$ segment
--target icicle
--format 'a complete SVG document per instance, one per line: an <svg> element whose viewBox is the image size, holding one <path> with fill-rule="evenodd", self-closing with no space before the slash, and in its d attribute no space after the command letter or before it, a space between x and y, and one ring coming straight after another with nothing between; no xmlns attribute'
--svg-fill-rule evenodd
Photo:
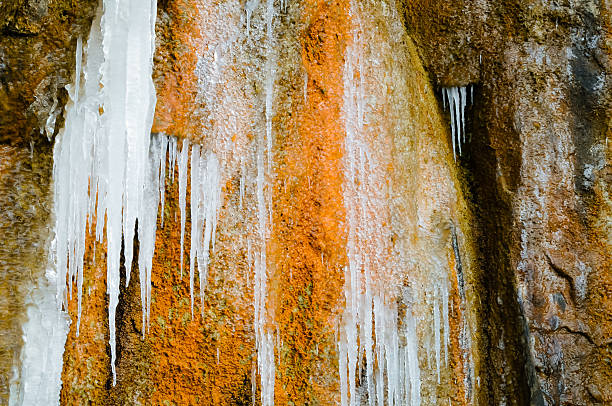
<svg viewBox="0 0 612 406"><path fill-rule="evenodd" d="M456 144L458 145L459 155L460 157L462 154L462 139L461 122L462 112L461 108L460 95L457 87L453 87L452 90L453 104L455 112L454 115L454 124L456 128L455 135L456 133Z"/></svg>
<svg viewBox="0 0 612 406"><path fill-rule="evenodd" d="M474 103L474 85L470 85L470 102L472 106Z"/></svg>
<svg viewBox="0 0 612 406"><path fill-rule="evenodd" d="M448 101L449 108L451 117L451 138L453 150L453 155L456 162L456 138L455 115L455 111L453 103L452 92L452 88L445 89L444 88L444 92Z"/></svg>
<svg viewBox="0 0 612 406"><path fill-rule="evenodd" d="M442 292L442 327L444 330L444 339L442 343L442 346L444 350L444 365L448 367L448 348L450 344L450 323L448 317L448 282L445 277L444 284L441 288Z"/></svg>
<svg viewBox="0 0 612 406"><path fill-rule="evenodd" d="M187 178L187 174L189 154L189 143L188 139L183 139L182 148L179 155L178 169L179 183L179 203L181 219L181 227L180 260L180 274L182 279L184 264L184 241L186 218L186 198Z"/></svg>
<svg viewBox="0 0 612 406"><path fill-rule="evenodd" d="M246 181L246 169L244 159L241 159L241 174L240 178L239 195L239 206L242 210L245 195Z"/></svg>
<svg viewBox="0 0 612 406"><path fill-rule="evenodd" d="M144 184L143 196L141 203L138 229L140 246L138 259L142 306L143 337L149 326L149 318L151 302L151 278L152 262L155 245L155 238L157 227L157 216L160 198L160 182L162 167L162 162L165 161L164 150L164 145L167 141L166 136L161 135L154 137L151 143L146 168L146 181Z"/></svg>
<svg viewBox="0 0 612 406"><path fill-rule="evenodd" d="M448 107L451 117L451 140L453 148L453 155L456 162L457 152L460 157L462 154L462 147L466 142L465 119L465 109L467 102L467 87L451 87L449 88L442 88L443 105L445 110ZM471 102L473 105L473 86L471 86Z"/></svg>
<svg viewBox="0 0 612 406"><path fill-rule="evenodd" d="M175 136L170 136L169 139L169 176L172 182L174 182L177 160L177 140Z"/></svg>
<svg viewBox="0 0 612 406"><path fill-rule="evenodd" d="M447 101L447 90L446 88L442 88L442 90L443 106L444 110L446 110L447 106L446 107Z"/></svg>
<svg viewBox="0 0 612 406"><path fill-rule="evenodd" d="M80 91L80 79L82 71L82 56L83 52L82 45L82 37L79 36L77 40L76 54L75 77L74 93L72 97L74 101L75 105L78 104L79 95Z"/></svg>
<svg viewBox="0 0 612 406"><path fill-rule="evenodd" d="M194 297L193 299L194 285L194 278L196 258L198 250L201 225L199 213L200 191L200 147L198 144L194 144L191 153L191 192L190 196L191 214L191 236L190 259L190 272L189 276L190 286L191 313L193 319Z"/></svg>
<svg viewBox="0 0 612 406"><path fill-rule="evenodd" d="M247 38L250 34L250 23L253 11L258 7L259 3L260 0L247 0L245 8L246 14L246 30Z"/></svg>
<svg viewBox="0 0 612 406"><path fill-rule="evenodd" d="M460 108L461 124L462 142L464 143L466 142L465 135L465 112L466 100L467 96L466 87L459 88L459 89L461 104Z"/></svg>
<svg viewBox="0 0 612 406"><path fill-rule="evenodd" d="M163 229L164 219L165 193L166 166L166 160L169 141L168 137L163 134L159 134L160 150L159 163L160 167L159 174L159 192L161 204L161 211L160 215L161 219L161 226Z"/></svg>
<svg viewBox="0 0 612 406"><path fill-rule="evenodd" d="M81 41L77 43L77 73L71 96L72 101L66 108L66 121L63 133L57 137L54 153L54 171L58 276L58 302L67 307L66 284L76 280L81 298L83 257L87 218L92 221L95 207L96 237L101 242L106 225L107 253L107 288L109 296L109 325L113 382L116 383L115 358L115 314L119 293L119 262L123 239L125 247L126 283L129 282L133 250L132 245L136 223L153 214L141 212L155 99L155 92L151 77L156 6L149 0L137 0L123 4L110 0L105 0L101 9L105 12L93 23L87 47L84 88L81 92Z"/></svg>
<svg viewBox="0 0 612 406"><path fill-rule="evenodd" d="M220 205L220 182L219 163L215 154L209 151L205 158L201 157L200 168L200 174L199 197L204 199L197 203L198 211L197 215L192 211L192 218L197 216L198 220L197 239L198 243L196 256L198 263L201 302L204 303L204 288L208 278L208 270L211 245L214 248L215 241L214 236L216 232L217 213ZM202 223L206 224L202 235ZM192 242L194 237L192 231Z"/></svg>
<svg viewBox="0 0 612 406"><path fill-rule="evenodd" d="M416 332L416 319L408 312L404 320L406 341L407 341L405 349L406 357L406 377L405 390L407 395L409 395L409 402L405 403L414 406L420 406L420 371L418 357L418 342Z"/></svg>

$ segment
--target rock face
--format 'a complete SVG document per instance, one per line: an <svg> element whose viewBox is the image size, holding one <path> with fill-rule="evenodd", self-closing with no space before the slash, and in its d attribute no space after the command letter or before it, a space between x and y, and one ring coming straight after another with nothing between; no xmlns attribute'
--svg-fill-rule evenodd
<svg viewBox="0 0 612 406"><path fill-rule="evenodd" d="M611 371L609 366L611 257L610 234L610 78L610 5L596 1L577 4L551 2L412 2L406 6L407 23L419 43L424 62L434 82L442 86L475 84L477 96L471 113L472 143L461 163L479 220L479 233L490 242L481 246L486 275L482 282L493 313L486 317L490 324L481 326L489 340L487 351L493 362L489 377L491 385L491 403L499 403L510 395L503 393L507 380L515 383L525 376L533 404L602 404L610 402ZM504 359L518 361L509 371L503 364ZM525 359L507 356L516 352L525 354Z"/></svg>
<svg viewBox="0 0 612 406"><path fill-rule="evenodd" d="M421 404L603 405L612 402L611 334L612 328L612 212L611 5L606 2L500 1L321 1L287 2L168 0L158 2L154 78L158 99L152 132L178 137L221 157L222 203L206 280L196 280L194 306L190 302L191 213L186 211L185 251L181 253L181 201L177 172L165 176L166 199L159 212L152 278L151 323L143 326L137 263L132 264L132 279L126 287L123 261L117 323L117 385L113 387L109 357L105 243L87 235L80 334L72 322L64 350L60 404L269 404L339 404L350 399L367 405L370 396L395 397L397 404ZM0 4L0 297L0 403L16 402L13 392L24 360L22 330L30 295L47 268L52 212L51 139L64 125L65 86L73 82L76 38L86 40L97 2L21 1ZM464 86L472 95L465 114L466 141L461 154L454 159L450 119L441 89ZM67 308L73 322L77 316L76 299ZM190 184L185 203L191 207Z"/></svg>
<svg viewBox="0 0 612 406"><path fill-rule="evenodd" d="M67 100L67 94L64 87L73 82L76 43L78 38L87 36L97 5L97 0L80 1L76 8L73 1L50 1L18 0L3 2L0 6L0 78L0 141L4 144L28 143L43 136L52 137L56 130L61 128L63 107Z"/></svg>

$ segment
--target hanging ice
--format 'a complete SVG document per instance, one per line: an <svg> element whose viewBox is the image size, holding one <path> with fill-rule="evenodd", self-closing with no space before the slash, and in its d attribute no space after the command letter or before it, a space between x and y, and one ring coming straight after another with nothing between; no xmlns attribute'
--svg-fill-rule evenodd
<svg viewBox="0 0 612 406"><path fill-rule="evenodd" d="M16 372L10 387L10 393L9 406L36 405L48 405L59 404L64 348L70 322L65 312L58 310L54 299L57 281L57 274L53 266L53 247L51 247L48 263L48 268L44 274L40 276L35 287L26 296L27 315L28 319L23 326L23 339L24 345L20 357L20 367Z"/></svg>
<svg viewBox="0 0 612 406"><path fill-rule="evenodd" d="M86 224L98 219L96 233L98 240L102 240L103 220L106 214L107 262L107 289L109 296L109 322L113 383L116 383L115 362L115 314L119 293L119 264L123 237L126 241L125 248L126 283L129 279L132 259L132 244L136 223L146 225L140 232L146 244L155 239L151 225L156 222L157 210L148 210L153 203L146 187L150 180L149 151L150 133L155 103L155 91L151 77L156 11L156 2L149 0L103 0L103 16L97 18L92 27L86 50L85 87L80 86L81 69L77 71L74 86L71 90L71 103L67 106L65 130L57 136L54 152L54 166L58 276L58 301L67 307L66 285L72 286L73 279L78 282L79 303L82 289L82 272ZM152 248L141 249L139 261L142 273L150 272L150 259L142 256L152 254ZM77 52L77 67L80 67L80 47ZM155 195L160 193L156 186ZM143 304L148 300L145 294Z"/></svg>
<svg viewBox="0 0 612 406"><path fill-rule="evenodd" d="M254 282L255 310L254 325L257 355L257 369L260 375L261 395L261 406L274 406L275 365L274 352L274 334L266 325L269 318L266 306L267 290L267 272L266 243L269 232L269 226L271 215L271 208L266 199L265 193L267 172L272 173L272 146L273 136L272 125L275 75L276 71L276 57L274 45L275 41L273 29L273 25L276 14L273 0L266 0L266 44L265 87L265 134L259 133L257 140L256 167L257 168L256 183L257 214L259 238L258 244L259 252L255 253L254 264ZM267 157L267 165L264 163Z"/></svg>
<svg viewBox="0 0 612 406"><path fill-rule="evenodd" d="M464 85L463 87L442 87L443 105L446 111L447 106L451 116L451 138L453 149L453 156L456 161L457 152L461 157L462 151L462 146L466 143L465 132L465 109L467 102L467 89ZM473 85L471 85L470 101L473 105Z"/></svg>
<svg viewBox="0 0 612 406"><path fill-rule="evenodd" d="M344 119L345 123L344 202L347 219L347 251L348 265L345 269L345 281L344 290L345 306L340 325L338 348L339 352L340 398L343 406L357 406L365 403L361 396L367 396L368 406L399 405L420 405L420 379L418 361L418 347L412 314L407 314L400 331L397 300L391 288L381 285L380 276L391 273L384 253L390 252L388 218L381 203L388 201L385 189L380 186L386 184L385 171L379 161L376 140L366 126L367 101L363 53L365 48L358 2L351 2L351 15L354 19L353 37L346 49L344 72ZM400 336L405 337L405 344L401 343ZM365 369L365 381L361 376Z"/></svg>
<svg viewBox="0 0 612 406"><path fill-rule="evenodd" d="M179 187L179 203L181 219L181 231L180 254L180 273L182 279L184 259L184 239L186 219L186 197L187 177L187 173L189 153L189 140L183 139L182 148L178 156L178 165Z"/></svg>
<svg viewBox="0 0 612 406"><path fill-rule="evenodd" d="M199 274L200 292L201 301L203 302L204 288L207 279L211 244L214 248L214 237L216 230L217 213L220 205L220 174L219 163L215 154L211 152L200 151L200 145L193 145L191 153L191 221L192 225L191 236L190 265L190 286L192 314L193 309L194 274L196 262Z"/></svg>

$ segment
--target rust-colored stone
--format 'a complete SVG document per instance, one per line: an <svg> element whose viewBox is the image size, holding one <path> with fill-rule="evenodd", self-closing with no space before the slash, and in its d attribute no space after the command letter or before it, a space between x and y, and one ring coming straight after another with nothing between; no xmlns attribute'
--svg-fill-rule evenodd
<svg viewBox="0 0 612 406"><path fill-rule="evenodd" d="M276 163L273 214L273 235L270 241L273 267L275 273L271 295L280 342L276 396L277 404L338 404L337 359L335 333L342 292L344 267L346 262L343 191L343 156L345 131L342 117L344 48L347 40L348 28L347 3L315 1L306 4L302 16L307 23L300 37L301 59L308 82L304 91L302 75L294 75L295 85L283 96L293 101L291 113L282 124L282 134L277 145L281 159Z"/></svg>

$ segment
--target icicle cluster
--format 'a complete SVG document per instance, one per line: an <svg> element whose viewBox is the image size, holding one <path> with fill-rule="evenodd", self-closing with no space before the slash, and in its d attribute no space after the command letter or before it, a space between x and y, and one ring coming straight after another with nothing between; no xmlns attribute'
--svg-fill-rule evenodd
<svg viewBox="0 0 612 406"><path fill-rule="evenodd" d="M133 241L135 225L138 220L141 245L139 265L142 281L150 280L151 257L155 233L157 210L152 209L157 203L158 190L151 190L159 176L149 160L150 133L155 103L155 89L151 78L154 47L154 29L156 14L156 2L149 0L134 0L130 1L104 0L103 5L104 14L93 23L87 46L87 63L84 72L85 81L83 89L80 82L82 52L80 40L77 49L76 84L69 90L71 102L67 108L65 129L57 138L54 153L54 164L58 282L58 300L67 305L66 282L78 281L79 325L83 275L83 261L86 226L88 219L106 219L107 261L107 288L109 299L110 342L113 378L115 383L115 314L119 293L119 272L122 237L127 241ZM132 263L132 244L125 244L125 263L128 282ZM99 220L96 224L96 238L103 241L104 222ZM150 304L145 292L142 303Z"/></svg>
<svg viewBox="0 0 612 406"><path fill-rule="evenodd" d="M138 261L144 326L148 326L151 301L151 273L159 206L165 203L166 162L169 158L170 179L174 180L174 167L178 163L181 221L181 271L183 266L183 248L186 213L186 192L189 143L186 139L179 153L176 138L160 135L151 137L150 133L155 103L155 90L151 79L156 1L145 0L118 2L110 0L104 2L104 13L94 21L86 49L86 66L82 68L82 41L78 40L75 83L69 90L71 100L67 107L65 128L57 137L54 152L54 169L58 281L57 296L60 305L67 309L67 302L72 293L72 283L76 281L78 301L77 335L79 331L83 278L83 261L86 234L96 218L95 233L98 241L107 240L107 289L109 296L110 343L113 378L115 383L115 311L118 303L120 258L123 241L127 284L129 283L133 257L133 242L137 223L140 247ZM191 155L191 201L192 231L190 277L193 297L193 272L197 261L200 279L200 293L206 280L210 245L214 246L217 213L221 202L220 169L215 153L202 151L194 144ZM81 86L81 71L85 80Z"/></svg>
<svg viewBox="0 0 612 406"><path fill-rule="evenodd" d="M348 236L347 244L348 264L345 270L345 307L340 327L339 348L339 369L341 389L341 405L354 406L362 404L361 394L367 395L367 405L420 405L420 374L415 320L411 312L407 312L401 328L398 324L399 314L393 290L381 283L379 276L391 273L388 265L389 241L388 219L381 207L388 200L385 191L385 173L382 165L378 163L364 124L366 111L361 32L357 28L353 33L353 42L347 46L344 71L344 106L346 137L345 142L345 176L344 197L347 216ZM361 372L365 368L365 382L361 382ZM351 1L351 11L355 8Z"/></svg>
<svg viewBox="0 0 612 406"><path fill-rule="evenodd" d="M448 348L450 344L450 329L448 308L449 304L448 280L445 276L440 282L433 287L433 322L434 344L436 371L437 383L441 384L442 349L444 353L444 366L448 367Z"/></svg>
<svg viewBox="0 0 612 406"><path fill-rule="evenodd" d="M457 152L461 157L462 151L462 146L466 143L465 122L465 109L467 102L467 87L463 86L464 87L454 87L442 88L442 92L444 109L449 109L451 117L451 137L453 148L454 159L456 160ZM470 101L473 105L473 84L470 88Z"/></svg>
<svg viewBox="0 0 612 406"><path fill-rule="evenodd" d="M190 278L191 308L193 313L194 274L196 263L199 272L200 294L201 301L204 302L204 286L208 278L209 254L210 246L214 247L214 238L216 231L218 209L221 203L220 172L218 159L213 152L200 151L200 146L196 144L192 146L191 157L191 238L190 261ZM181 207L181 212L186 211Z"/></svg>

